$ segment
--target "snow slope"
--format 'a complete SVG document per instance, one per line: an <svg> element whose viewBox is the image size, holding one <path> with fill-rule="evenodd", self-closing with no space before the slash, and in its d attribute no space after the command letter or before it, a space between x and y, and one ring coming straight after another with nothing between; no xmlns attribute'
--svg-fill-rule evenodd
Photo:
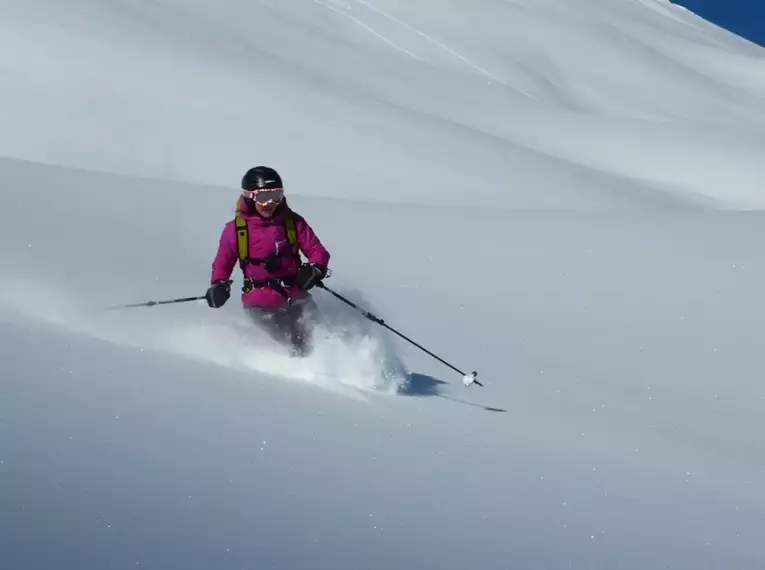
<svg viewBox="0 0 765 570"><path fill-rule="evenodd" d="M295 187L317 195L343 197L372 196L396 202L456 200L465 177L444 175L459 162L469 167L471 194L501 206L586 208L624 202L624 194L653 194L656 190L723 207L762 208L763 94L763 51L661 0L501 1L497 0L393 2L300 0L284 1L95 0L11 2L3 2L2 119L7 135L0 144L2 156L130 174L232 185L238 182L243 163L264 162L282 165Z"/></svg>
<svg viewBox="0 0 765 570"><path fill-rule="evenodd" d="M763 363L765 202L760 156L765 145L763 51L667 2L656 0L372 1L32 0L0 3L0 400L0 567L14 569L93 568L492 568L723 569L764 567L760 530L765 524L765 472ZM105 312L110 305L202 294L222 226L230 217L242 172L260 162L282 171L292 206L308 218L333 255L330 285L464 370L477 368L486 388L461 388L458 375L318 290L315 296L328 320L314 357L292 361L246 325L235 301L216 312L199 303Z"/></svg>

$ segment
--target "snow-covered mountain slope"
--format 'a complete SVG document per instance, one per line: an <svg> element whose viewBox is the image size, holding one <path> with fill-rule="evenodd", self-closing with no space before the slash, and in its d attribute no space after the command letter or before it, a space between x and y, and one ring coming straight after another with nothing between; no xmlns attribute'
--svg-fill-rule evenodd
<svg viewBox="0 0 765 570"><path fill-rule="evenodd" d="M219 226L231 210L222 191L3 161L0 176L5 191L0 250L4 263L0 300L2 387L0 406L0 485L3 567L310 568L467 567L756 568L763 562L758 529L763 526L762 365L763 215L739 213L588 214L415 207L309 198L294 201L308 215L336 258L330 285L460 367L477 368L486 388L462 389L457 374L350 313L320 290L315 294L324 312L352 332L321 337L315 357L295 363L246 328L234 302L217 312L197 304L102 312L112 304L199 294L203 289ZM54 187L59 199L45 202L35 190Z"/></svg>
<svg viewBox="0 0 765 570"><path fill-rule="evenodd" d="M654 0L374 1L32 0L0 3L0 557L2 569L468 568L759 569L765 565L760 536L765 520L762 360L765 220L760 155L765 145L763 51L666 2ZM460 368L477 371L486 388L462 388L459 375L319 290L314 294L326 319L313 357L292 360L246 324L235 299L216 312L200 302L108 312L111 305L198 295L205 290L221 227L231 216L243 171L262 162L281 170L292 207L307 217L332 254L330 286Z"/></svg>
<svg viewBox="0 0 765 570"><path fill-rule="evenodd" d="M0 141L0 155L73 166L215 184L236 184L243 165L261 162L282 166L300 192L333 197L368 196L395 201L456 201L468 185L472 196L500 206L588 208L625 200L623 196L668 191L692 202L732 208L761 208L765 202L760 184L765 174L759 158L765 149L765 56L762 50L663 0L427 1L422 2L291 0L209 2L182 0L36 0L3 3L1 71L4 131L14 133Z"/></svg>

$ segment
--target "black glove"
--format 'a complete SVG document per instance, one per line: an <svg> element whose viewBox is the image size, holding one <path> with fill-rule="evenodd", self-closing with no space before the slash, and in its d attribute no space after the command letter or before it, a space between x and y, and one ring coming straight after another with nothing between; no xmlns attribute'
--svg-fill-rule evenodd
<svg viewBox="0 0 765 570"><path fill-rule="evenodd" d="M213 308L218 308L223 306L230 297L231 290L229 281L223 280L218 280L213 283L206 293L205 297L209 306Z"/></svg>
<svg viewBox="0 0 765 570"><path fill-rule="evenodd" d="M327 274L327 267L320 264L303 264L299 269L296 278L296 285L303 290L308 290L314 287L324 279Z"/></svg>

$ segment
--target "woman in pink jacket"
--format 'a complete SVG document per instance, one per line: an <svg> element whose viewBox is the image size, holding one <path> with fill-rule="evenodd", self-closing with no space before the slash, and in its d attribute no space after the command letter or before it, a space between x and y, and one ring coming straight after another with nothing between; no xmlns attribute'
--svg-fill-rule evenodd
<svg viewBox="0 0 765 570"><path fill-rule="evenodd" d="M316 310L308 291L327 276L330 255L305 219L290 209L285 199L281 176L273 169L262 165L249 170L242 179L242 196L237 207L238 217L226 224L220 238L218 251L212 265L211 286L205 295L209 307L220 308L230 297L231 291L229 278L238 261L244 275L244 285L241 299L245 310L277 340L290 344L294 353L304 355L309 351L310 333L305 318ZM307 263L301 263L300 252L307 258Z"/></svg>

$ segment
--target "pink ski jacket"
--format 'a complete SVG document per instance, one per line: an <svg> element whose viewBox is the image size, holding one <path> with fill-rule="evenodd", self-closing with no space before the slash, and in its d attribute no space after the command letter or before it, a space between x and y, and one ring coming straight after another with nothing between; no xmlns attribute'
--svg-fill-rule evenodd
<svg viewBox="0 0 765 570"><path fill-rule="evenodd" d="M264 218L257 213L248 211L242 199L241 204L241 214L248 224L249 242L249 255L251 260L271 260L269 273L264 263L249 263L244 266L245 278L261 281L273 278L290 278L296 276L299 266L298 261L292 253L285 226L285 212L288 207L286 200L279 207L271 218ZM225 225L220 238L218 250L212 265L211 282L229 279L235 266L239 261L235 219ZM293 211L293 215L299 248L310 263L328 266L330 255L305 219ZM270 287L259 287L242 294L242 303L246 307L279 308L287 305L287 298L280 292ZM289 296L296 299L305 297L309 294L295 286L284 287Z"/></svg>

